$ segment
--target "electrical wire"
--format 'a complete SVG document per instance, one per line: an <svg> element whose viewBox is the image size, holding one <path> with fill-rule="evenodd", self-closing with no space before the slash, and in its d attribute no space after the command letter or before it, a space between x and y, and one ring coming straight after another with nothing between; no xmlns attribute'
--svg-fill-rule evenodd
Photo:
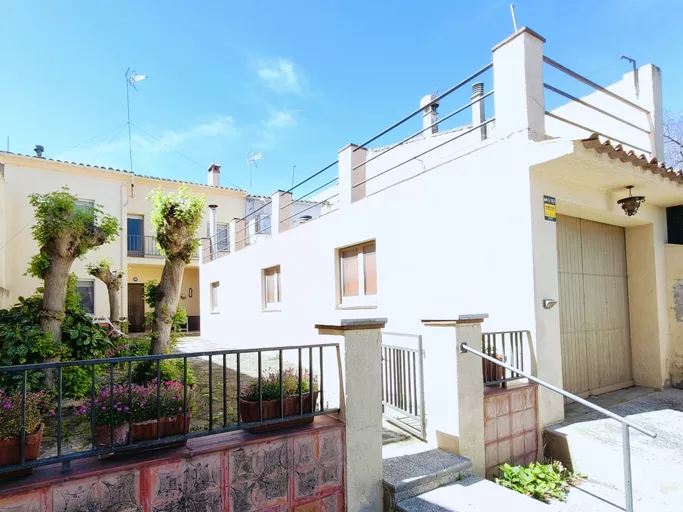
<svg viewBox="0 0 683 512"><path fill-rule="evenodd" d="M53 159L56 159L57 156L63 153L67 152L80 146L103 136L115 130L117 128L112 128L94 137L92 137L75 145L68 148L60 151L54 154Z"/></svg>
<svg viewBox="0 0 683 512"><path fill-rule="evenodd" d="M98 156L102 153L102 151L108 147L120 134L125 128L128 124L126 122L121 128L107 144L100 148L100 149L93 159L93 161L96 161Z"/></svg>
<svg viewBox="0 0 683 512"><path fill-rule="evenodd" d="M181 152L171 147L153 135L138 126L134 123L130 123L131 125L136 127L136 128L167 148L181 156L187 160L193 163L199 167L204 170L206 167ZM227 180L226 181L234 187L239 189L239 186Z"/></svg>
<svg viewBox="0 0 683 512"><path fill-rule="evenodd" d="M0 246L0 251L4 250L10 242L26 229L33 221L33 219L32 219L25 225L16 233L1 247Z"/></svg>

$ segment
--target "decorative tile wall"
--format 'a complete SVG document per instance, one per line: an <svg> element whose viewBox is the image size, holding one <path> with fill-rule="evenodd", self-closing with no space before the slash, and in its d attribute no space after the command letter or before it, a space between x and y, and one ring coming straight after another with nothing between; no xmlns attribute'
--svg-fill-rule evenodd
<svg viewBox="0 0 683 512"><path fill-rule="evenodd" d="M101 512L344 512L343 470L344 436L343 424L339 427L311 431L287 436L263 435L263 440L194 457L148 463L133 470L80 479L76 478L39 489L0 498L0 512L71 512L95 510Z"/></svg>
<svg viewBox="0 0 683 512"><path fill-rule="evenodd" d="M522 465L537 460L537 442L538 438L537 421L537 386L533 385L525 386L511 389L492 389L484 396L485 424L485 454L487 474L497 474L498 466L506 462L515 465Z"/></svg>

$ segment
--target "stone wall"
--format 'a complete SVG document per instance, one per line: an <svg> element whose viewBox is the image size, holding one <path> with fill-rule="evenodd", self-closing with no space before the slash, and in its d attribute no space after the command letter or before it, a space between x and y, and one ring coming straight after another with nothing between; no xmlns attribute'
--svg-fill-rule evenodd
<svg viewBox="0 0 683 512"><path fill-rule="evenodd" d="M319 417L312 425L269 434L254 435L242 432L189 441L186 447L96 461L73 463L74 469L67 477L59 472L59 468L42 468L29 478L0 485L0 512L67 512L86 511L109 512L249 512L253 511L340 512L344 511L343 466L345 435L343 423L328 417Z"/></svg>

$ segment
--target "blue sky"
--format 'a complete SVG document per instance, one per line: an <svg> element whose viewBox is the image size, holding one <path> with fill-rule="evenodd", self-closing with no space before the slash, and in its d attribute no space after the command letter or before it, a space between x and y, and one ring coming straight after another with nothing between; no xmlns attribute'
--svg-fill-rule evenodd
<svg viewBox="0 0 683 512"><path fill-rule="evenodd" d="M295 164L297 182L336 159L337 151L351 141L358 144L417 107L421 97L435 90L442 91L492 60L490 48L512 32L508 2L401 1L231 1L167 2L118 0L114 2L1 0L3 68L0 84L0 147L4 149L7 135L13 152L30 153L35 144L45 145L47 157L128 169L128 152L124 73L129 65L149 76L131 96L134 170L140 173L205 183L207 166L214 160L222 165L223 184L249 187L249 169L244 159L250 150L265 153L253 176L253 192L266 194L290 187ZM683 2L672 0L570 1L516 0L517 24L531 27L547 39L545 54L602 84L612 83L630 68L619 56L626 53L642 64L653 62L663 69L665 109L683 112L680 30L667 20L683 20ZM189 160L159 143L148 134L185 155Z"/></svg>

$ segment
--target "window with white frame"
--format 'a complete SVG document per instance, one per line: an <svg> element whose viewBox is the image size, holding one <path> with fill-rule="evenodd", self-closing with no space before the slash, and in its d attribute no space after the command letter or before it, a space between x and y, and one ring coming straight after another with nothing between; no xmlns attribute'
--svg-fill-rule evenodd
<svg viewBox="0 0 683 512"><path fill-rule="evenodd" d="M376 304L377 286L376 255L376 246L375 241L365 243L338 250L340 277L340 306L371 306Z"/></svg>
<svg viewBox="0 0 683 512"><path fill-rule="evenodd" d="M80 307L90 314L94 314L94 280L77 280L77 290L81 298L80 303Z"/></svg>
<svg viewBox="0 0 683 512"><path fill-rule="evenodd" d="M92 200L86 200L80 199L75 202L75 207L78 209L82 210L86 210L86 211L94 208L96 203Z"/></svg>
<svg viewBox="0 0 683 512"><path fill-rule="evenodd" d="M213 313L219 313L219 290L220 282L212 282L210 285L210 311Z"/></svg>
<svg viewBox="0 0 683 512"><path fill-rule="evenodd" d="M280 265L269 268L263 270L263 305L265 310L279 310L281 299Z"/></svg>
<svg viewBox="0 0 683 512"><path fill-rule="evenodd" d="M216 226L215 250L222 251L229 251L229 223L217 223ZM211 237L210 229L210 225L211 224L207 223L207 237Z"/></svg>

